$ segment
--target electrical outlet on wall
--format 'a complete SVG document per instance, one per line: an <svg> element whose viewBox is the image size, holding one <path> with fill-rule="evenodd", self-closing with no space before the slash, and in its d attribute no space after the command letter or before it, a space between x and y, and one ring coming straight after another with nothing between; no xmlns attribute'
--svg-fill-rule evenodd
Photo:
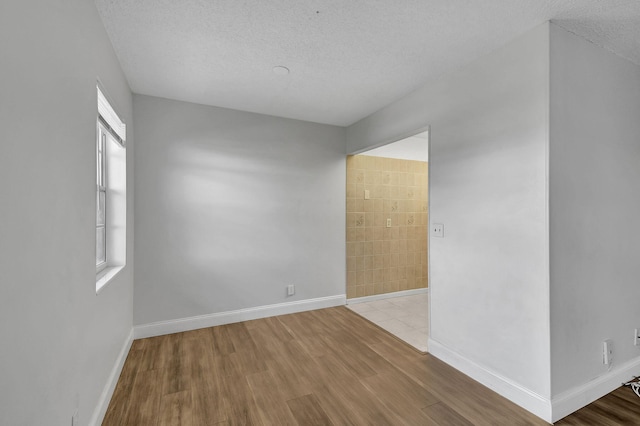
<svg viewBox="0 0 640 426"><path fill-rule="evenodd" d="M603 364L608 365L612 364L613 358L613 341L610 339L608 339L603 342Z"/></svg>
<svg viewBox="0 0 640 426"><path fill-rule="evenodd" d="M635 330L634 328L634 346L640 346L640 337L639 332L640 334L640 328L636 328Z"/></svg>

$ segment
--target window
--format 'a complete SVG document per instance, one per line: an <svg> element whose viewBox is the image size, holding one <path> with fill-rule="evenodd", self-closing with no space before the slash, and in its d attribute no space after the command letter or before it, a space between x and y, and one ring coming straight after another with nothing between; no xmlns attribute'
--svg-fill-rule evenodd
<svg viewBox="0 0 640 426"><path fill-rule="evenodd" d="M96 208L97 212L96 219L96 266L98 273L106 267L106 189L105 166L105 150L107 131L103 125L99 123L98 126L97 149L97 176L96 180L97 194L97 204Z"/></svg>
<svg viewBox="0 0 640 426"><path fill-rule="evenodd" d="M96 292L100 289L124 267L126 262L126 151L125 147L126 131L126 126L119 118L103 94L98 87L98 111L96 145Z"/></svg>

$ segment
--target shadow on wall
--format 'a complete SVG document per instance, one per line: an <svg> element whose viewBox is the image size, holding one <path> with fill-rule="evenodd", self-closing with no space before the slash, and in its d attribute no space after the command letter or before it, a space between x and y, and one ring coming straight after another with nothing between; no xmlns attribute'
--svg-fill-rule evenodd
<svg viewBox="0 0 640 426"><path fill-rule="evenodd" d="M137 146L136 215L140 217L136 240L137 323L141 324L335 295L344 291L344 239L340 228L344 222L344 132L341 128L177 102L142 96L136 96L138 142ZM297 286L295 295L287 297L286 288L290 283Z"/></svg>
<svg viewBox="0 0 640 426"><path fill-rule="evenodd" d="M134 320L137 325L344 294L345 271L344 258L344 236L340 229L344 226L345 132L343 128L137 95L133 99L136 116L136 224L136 292ZM286 287L296 285L295 295L287 297Z"/></svg>
<svg viewBox="0 0 640 426"><path fill-rule="evenodd" d="M169 243L180 247L180 255L189 268L189 282L201 290L195 293L211 294L211 290L240 301L246 300L252 291L244 283L278 279L278 284L284 286L292 276L290 272L300 269L300 257L319 258L318 253L301 250L313 238L304 231L310 224L310 204L295 195L308 189L313 194L318 171L312 167L294 168L288 166L293 159L283 158L276 153L257 152L248 149L213 147L186 140L172 148L171 165L166 176L167 202L163 209L170 210L174 218ZM211 300L195 298L191 301L208 313L211 309ZM322 226L316 221L315 226ZM179 269L184 272L184 265Z"/></svg>

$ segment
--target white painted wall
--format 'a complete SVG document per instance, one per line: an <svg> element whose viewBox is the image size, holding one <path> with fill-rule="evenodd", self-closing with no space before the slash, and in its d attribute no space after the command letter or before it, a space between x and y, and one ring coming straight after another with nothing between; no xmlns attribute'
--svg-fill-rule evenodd
<svg viewBox="0 0 640 426"><path fill-rule="evenodd" d="M608 368L602 364L602 341L610 337L615 342L613 371L624 363L640 356L640 348L633 346L633 330L640 327L640 265L638 261L640 234L640 192L638 188L640 181L640 67L555 26L551 26L551 42L550 206L552 392L554 396L606 374Z"/></svg>
<svg viewBox="0 0 640 426"><path fill-rule="evenodd" d="M342 128L144 96L134 95L134 106L136 125L136 218L135 325L268 305L345 294L345 181L346 177L345 132ZM296 295L287 298L285 290L287 283L296 285Z"/></svg>
<svg viewBox="0 0 640 426"><path fill-rule="evenodd" d="M363 155L406 160L421 161L428 161L428 131L426 131L413 136L412 136L363 152L362 152Z"/></svg>
<svg viewBox="0 0 640 426"><path fill-rule="evenodd" d="M133 270L133 186L129 184L129 230L127 267L97 296L95 292L95 147L97 110L96 79L100 78L117 111L130 126L132 119L132 103L130 91L92 1L78 0L3 0L0 5L0 126L2 130L0 146L0 381L0 423L4 425L70 425L73 412L78 407L80 424L88 424L107 379L132 328ZM130 161L127 174L133 176L133 165ZM131 154L134 140L131 136L128 141Z"/></svg>
<svg viewBox="0 0 640 426"><path fill-rule="evenodd" d="M431 340L446 353L462 356L471 375L478 371L488 372L501 383L494 388L545 417L549 416L550 377L549 300L546 167L548 139L548 97L549 41L548 24L544 24L501 48L453 73L432 81L404 98L347 128L347 152L357 152L431 125L430 176L430 222L445 224L445 238L430 238Z"/></svg>

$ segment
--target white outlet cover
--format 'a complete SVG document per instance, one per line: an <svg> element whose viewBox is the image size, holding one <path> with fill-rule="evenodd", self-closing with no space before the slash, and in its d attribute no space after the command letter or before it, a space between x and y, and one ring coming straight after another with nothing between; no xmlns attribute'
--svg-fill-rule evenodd
<svg viewBox="0 0 640 426"><path fill-rule="evenodd" d="M431 228L433 237L442 238L444 238L444 224L437 223L433 223Z"/></svg>
<svg viewBox="0 0 640 426"><path fill-rule="evenodd" d="M603 343L603 364L608 365L612 364L613 358L613 341L610 339L606 339Z"/></svg>

